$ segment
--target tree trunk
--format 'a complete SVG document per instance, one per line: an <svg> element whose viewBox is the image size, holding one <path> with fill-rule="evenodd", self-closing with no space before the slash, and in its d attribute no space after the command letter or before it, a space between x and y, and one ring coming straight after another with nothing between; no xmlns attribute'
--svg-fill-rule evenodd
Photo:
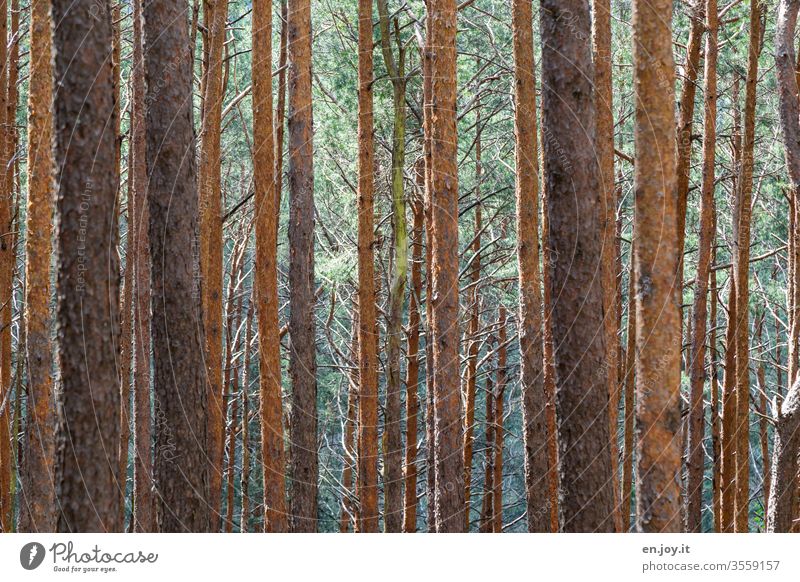
<svg viewBox="0 0 800 582"><path fill-rule="evenodd" d="M505 306L501 304L499 308L498 333L498 365L494 411L495 423L493 469L494 473L492 481L493 491L492 495L493 509L493 533L502 533L502 476L503 472L504 420L504 409L503 402L507 379L507 316ZM543 516L537 519L547 520L548 514L540 508Z"/></svg>
<svg viewBox="0 0 800 582"><path fill-rule="evenodd" d="M538 184L537 168L538 158L536 116L535 72L533 52L532 0L515 0L512 5L513 33L513 48L515 64L515 110L516 212L518 240L517 253L519 269L520 303L520 336L522 399L525 485L528 532L550 532L550 512L549 477L546 419L546 398L541 370L544 364L541 283L539 271Z"/></svg>
<svg viewBox="0 0 800 582"><path fill-rule="evenodd" d="M249 392L250 376L249 372L250 367L252 332L252 321L253 301L250 302L247 314L243 361L242 386L241 400L242 404L242 467L240 484L241 498L240 533L245 533L249 531L250 501L249 488L251 467L250 444L250 401Z"/></svg>
<svg viewBox="0 0 800 582"><path fill-rule="evenodd" d="M288 8L289 168L289 182L291 198L289 225L290 264L289 269L290 304L290 364L289 371L292 388L292 410L290 431L291 459L289 475L291 480L290 511L293 520L291 529L295 532L314 532L317 526L317 491L318 469L317 443L315 319L314 266L314 209L312 85L311 40L312 42L310 0L290 0Z"/></svg>
<svg viewBox="0 0 800 582"><path fill-rule="evenodd" d="M185 98L192 92L192 63L184 4L171 0L154 0L143 5L146 88L146 125L150 255L152 263L152 329L155 411L154 473L157 525L161 532L210 532L209 467L205 448L207 399L203 353L202 309L198 285L199 263L197 257L199 211L194 153L195 143L191 102Z"/></svg>
<svg viewBox="0 0 800 582"><path fill-rule="evenodd" d="M435 496L437 532L446 533L462 532L464 528L464 465L462 456L454 453L461 449L463 418L459 385L458 256L458 195L456 101L456 41L457 13L455 0L431 0L429 4L431 68L431 117L428 129L431 137L431 158L433 294L431 298L433 315L433 345L436 489Z"/></svg>
<svg viewBox="0 0 800 582"><path fill-rule="evenodd" d="M702 508L704 465L703 445L705 429L704 388L706 375L705 367L708 303L708 283L712 248L715 238L713 213L715 180L716 108L717 89L716 68L718 50L717 35L717 0L706 0L707 37L705 55L705 92L703 154L703 175L700 206L700 235L693 310L690 386L690 404L688 428L688 464L686 484L686 531L700 533L702 524Z"/></svg>
<svg viewBox="0 0 800 582"><path fill-rule="evenodd" d="M748 66L745 90L744 133L742 148L742 160L739 176L739 203L737 252L734 258L734 266L737 302L736 334L736 441L736 507L735 532L747 532L749 528L749 415L750 393L749 370L749 277L751 214L751 205L753 182L753 162L755 139L755 122L756 88L761 41L761 4L756 0L752 0L750 10L750 32Z"/></svg>
<svg viewBox="0 0 800 582"><path fill-rule="evenodd" d="M668 0L638 1L634 2L633 24L636 101L635 141L637 156L635 171L635 213L636 227L635 267L637 336L636 363L637 490L637 530L645 532L674 532L681 530L681 468L680 351L678 347L681 325L679 290L675 277L680 260L677 237L676 165L675 161L674 70L672 51L671 22L672 3Z"/></svg>
<svg viewBox="0 0 800 582"><path fill-rule="evenodd" d="M618 423L620 394L618 374L619 340L619 318L617 312L617 296L619 292L617 287L616 234L616 190L614 180L614 135L611 42L611 0L592 0L592 35L596 116L595 150L598 158L599 173L602 245L601 258L605 344L605 365L609 398L609 422L612 480L614 495L614 523L617 533L623 530L619 483L618 438Z"/></svg>
<svg viewBox="0 0 800 582"><path fill-rule="evenodd" d="M52 221L55 200L53 176L54 166L52 147L53 121L52 113L53 83L51 54L52 40L50 5L46 0L35 0L31 5L31 70L28 103L28 184L25 289L25 317L28 411L25 450L25 463L22 478L24 497L20 507L20 531L50 533L56 530L56 495L53 478L55 451L54 435L56 418L54 383L52 377L53 362L50 335L51 320L49 310L51 291L50 276Z"/></svg>
<svg viewBox="0 0 800 582"><path fill-rule="evenodd" d="M581 0L560 1L544 0L541 5L543 98L544 168L549 219L549 251L553 256L550 286L553 298L552 323L556 370L560 476L560 530L574 532L613 531L614 494L612 490L607 381L604 371L603 298L601 283L596 271L601 259L601 227L599 211L598 169L594 150L595 112L592 86L593 70L591 61L589 4Z"/></svg>
<svg viewBox="0 0 800 582"><path fill-rule="evenodd" d="M54 104L58 193L57 216L57 283L58 357L62 379L63 407L59 412L58 449L56 480L60 513L57 529L62 532L106 532L119 530L119 466L115 456L109 459L109 451L119 450L119 378L116 367L118 355L119 264L116 249L116 138L113 125L107 122L114 115L111 14L108 4L55 0L52 5L53 22L54 72L60 86ZM86 358L85 346L91 346L91 358ZM75 132L83 137L74 140Z"/></svg>
<svg viewBox="0 0 800 582"><path fill-rule="evenodd" d="M629 272L627 338L624 381L624 419L622 489L622 496L621 501L623 517L623 531L627 532L631 531L631 513L633 482L633 465L635 405L635 369L636 335L635 280L633 256L635 251L635 233L633 234L630 252L631 261Z"/></svg>
<svg viewBox="0 0 800 582"><path fill-rule="evenodd" d="M210 483L211 531L219 531L220 521L225 412L222 408L222 293L223 279L221 165L221 118L224 95L223 70L223 59L228 0L209 0L206 4L207 43L203 43L208 55L204 78L202 119L199 167L200 209L200 251L205 342L205 358L208 376L207 385L208 393L207 444Z"/></svg>
<svg viewBox="0 0 800 582"><path fill-rule="evenodd" d="M279 305L278 292L277 235L279 208L276 190L281 175L275 173L272 109L272 0L257 0L253 7L253 108L254 134L255 228L257 262L255 269L255 295L259 343L260 420L262 447L262 472L264 487L264 531L269 532L286 532L288 528L285 494L285 463L282 415Z"/></svg>
<svg viewBox="0 0 800 582"><path fill-rule="evenodd" d="M8 190L6 176L9 170L11 154L9 150L10 134L10 125L6 121L7 112L8 52L8 2L4 1L0 3L0 531L11 532L13 525L13 500L11 494L13 473L11 423L11 333L13 284L12 277L15 251L12 243L13 235L12 219L13 193Z"/></svg>
<svg viewBox="0 0 800 582"><path fill-rule="evenodd" d="M359 531L369 533L377 532L378 522L377 459L378 386L377 339L374 261L374 164L373 111L372 0L359 0L359 87L358 91L359 111L358 138L359 145L358 186L358 208L359 224L358 228L359 304L359 406L358 469Z"/></svg>

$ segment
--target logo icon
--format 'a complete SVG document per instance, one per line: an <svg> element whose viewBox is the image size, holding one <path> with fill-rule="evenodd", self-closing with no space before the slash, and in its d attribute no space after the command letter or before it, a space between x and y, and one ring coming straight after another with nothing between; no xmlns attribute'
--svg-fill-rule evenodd
<svg viewBox="0 0 800 582"><path fill-rule="evenodd" d="M30 542L23 546L20 552L20 562L23 568L27 570L33 570L40 566L45 557L45 549L43 545L37 542Z"/></svg>

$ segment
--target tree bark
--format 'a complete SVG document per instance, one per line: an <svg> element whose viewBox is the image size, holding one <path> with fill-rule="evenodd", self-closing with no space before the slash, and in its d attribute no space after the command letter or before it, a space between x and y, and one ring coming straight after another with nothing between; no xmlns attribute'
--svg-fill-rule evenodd
<svg viewBox="0 0 800 582"><path fill-rule="evenodd" d="M787 394L778 412L773 449L772 472L767 531L785 533L792 531L793 517L797 493L798 453L800 449L800 382L795 382Z"/></svg>
<svg viewBox="0 0 800 582"><path fill-rule="evenodd" d="M314 532L317 526L317 491L318 469L317 443L315 318L314 265L314 206L312 81L311 44L312 38L310 0L290 0L288 7L288 64L289 113L288 118L289 142L289 183L291 199L289 225L290 264L289 269L290 304L290 362L289 371L292 388L292 410L290 430L291 460L289 475L291 479L290 498L291 528L292 532Z"/></svg>
<svg viewBox="0 0 800 582"><path fill-rule="evenodd" d="M116 367L118 356L119 265L116 249L116 138L113 125L108 122L114 115L111 12L107 3L56 0L52 3L54 71L59 87L54 103L58 195L57 202L57 287L58 357L61 373L63 401L57 434L56 486L60 511L57 528L60 532L103 532L119 530L119 467L117 455L119 439L119 378ZM91 346L91 358L87 358L86 347Z"/></svg>
<svg viewBox="0 0 800 582"><path fill-rule="evenodd" d="M56 495L53 477L55 452L54 434L56 425L55 390L52 374L53 366L49 307L51 294L50 267L52 248L52 220L54 208L54 164L52 148L53 126L52 108L53 84L50 2L43 0L35 0L31 5L31 55L30 62L31 70L28 103L28 184L25 288L26 364L28 372L28 412L25 449L25 463L22 478L23 501L20 505L20 531L50 533L56 530Z"/></svg>
<svg viewBox="0 0 800 582"><path fill-rule="evenodd" d="M198 235L199 216L192 103L185 97L192 92L192 64L185 5L174 0L153 0L143 5L144 58L146 82L146 153L148 170L149 240L151 262L153 374L155 405L154 475L157 527L162 532L210 532L209 466L205 450L207 399L203 353L203 321L199 284Z"/></svg>
<svg viewBox="0 0 800 582"><path fill-rule="evenodd" d="M462 456L456 453L461 449L463 421L459 382L458 259L458 195L456 101L456 41L457 13L455 0L431 0L429 4L431 69L431 117L429 127L431 142L431 163L432 275L433 346L436 486L435 496L437 532L446 533L462 532L464 528L464 464Z"/></svg>
<svg viewBox="0 0 800 582"><path fill-rule="evenodd" d="M633 21L636 104L635 142L637 155L635 171L635 197L636 243L634 257L635 268L637 336L636 362L637 498L637 530L644 532L674 532L681 530L681 464L680 353L677 342L681 332L681 318L676 275L680 259L677 237L676 162L675 157L674 68L672 51L671 20L672 3L668 0L634 1Z"/></svg>
<svg viewBox="0 0 800 582"><path fill-rule="evenodd" d="M594 73L591 60L589 3L584 0L559 1L546 0L541 3L543 101L544 165L549 223L549 251L552 255L551 292L554 299L552 322L556 372L560 475L560 530L573 532L614 531L614 498L611 469L607 379L604 372L603 295L598 269L601 257L601 229L597 163L594 151L595 111L592 81Z"/></svg>

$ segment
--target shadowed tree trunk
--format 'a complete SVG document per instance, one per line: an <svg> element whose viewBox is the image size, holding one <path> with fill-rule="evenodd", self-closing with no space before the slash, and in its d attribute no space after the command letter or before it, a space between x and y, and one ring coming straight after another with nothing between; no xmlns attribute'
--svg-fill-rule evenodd
<svg viewBox="0 0 800 582"><path fill-rule="evenodd" d="M358 183L358 207L359 325L359 377L358 468L359 532L377 533L378 523L377 472L377 426L378 418L377 337L375 297L374 252L374 174L373 107L372 0L359 0L359 49L358 90L359 112L358 135L359 148Z"/></svg>
<svg viewBox="0 0 800 582"><path fill-rule="evenodd" d="M693 311L690 386L690 406L688 428L688 462L686 486L686 529L690 532L700 532L702 523L702 502L704 463L703 446L705 423L704 392L708 302L708 283L712 247L715 239L713 212L713 201L715 182L716 108L717 89L716 66L718 49L717 36L717 0L706 0L707 37L705 55L705 91L703 157L703 174L700 207L699 244Z"/></svg>
<svg viewBox="0 0 800 582"><path fill-rule="evenodd" d="M59 531L105 532L118 530L120 511L118 448L119 438L119 378L116 367L118 355L119 264L116 249L116 138L113 125L114 105L112 59L112 26L109 5L84 0L78 2L57 0L52 3L54 70L58 88L54 102L56 158L58 191L56 227L57 237L57 285L58 359L61 372L63 404L59 417L56 488L61 511L57 527ZM91 346L91 358L87 358L86 347Z"/></svg>
<svg viewBox="0 0 800 582"><path fill-rule="evenodd" d="M292 409L290 429L291 459L289 474L291 481L290 498L291 528L293 532L314 532L317 527L317 487L318 473L316 400L317 396L315 335L314 248L314 206L312 80L311 45L312 41L310 0L290 0L288 7L288 67L289 110L288 121L289 143L289 183L291 199L289 225L290 263L289 267L290 311L289 331L290 339L290 362L289 371L292 388Z"/></svg>
<svg viewBox="0 0 800 582"><path fill-rule="evenodd" d="M502 496L503 455L504 437L504 405L503 401L507 380L507 315L505 306L501 304L499 308L498 327L498 364L494 410L495 420L493 475L492 483L493 521L492 532L501 534L503 525ZM548 516L546 510L542 516L537 516L537 519L547 520Z"/></svg>
<svg viewBox="0 0 800 582"><path fill-rule="evenodd" d="M205 451L207 398L203 354L203 319L197 276L199 272L198 247L199 214L194 152L195 144L191 101L186 98L192 87L192 60L184 5L174 0L153 0L143 5L146 88L146 126L150 255L152 263L152 331L155 409L154 478L158 530L164 532L210 532L209 467Z"/></svg>
<svg viewBox="0 0 800 582"><path fill-rule="evenodd" d="M786 533L792 531L792 521L796 503L798 462L797 456L800 449L800 382L795 382L787 394L778 413L773 450L772 472L767 531Z"/></svg>
<svg viewBox="0 0 800 582"><path fill-rule="evenodd" d="M54 433L56 420L54 383L52 378L53 364L50 331L51 320L49 310L51 293L50 270L52 247L52 221L54 206L54 164L52 148L53 126L52 108L53 86L51 51L52 46L50 4L47 0L35 0L31 5L31 71L28 104L29 143L28 148L28 188L25 289L26 363L28 374L28 410L24 469L21 476L23 497L20 506L20 531L49 533L56 530L56 495L53 478L55 451Z"/></svg>
<svg viewBox="0 0 800 582"><path fill-rule="evenodd" d="M635 197L636 243L634 255L636 300L636 388L637 471L636 476L637 510L637 530L644 532L673 532L681 530L681 476L680 352L677 339L682 331L676 274L680 260L677 239L676 163L675 156L674 70L671 31L672 2L668 0L638 0L634 2L633 23L636 102L635 142L637 155L635 171Z"/></svg>
<svg viewBox="0 0 800 582"><path fill-rule="evenodd" d="M222 408L222 296L223 276L221 168L221 120L224 95L223 60L228 0L208 0L205 4L206 33L204 47L208 54L204 78L199 168L200 208L200 251L205 342L205 356L208 378L207 448L210 484L209 499L211 506L211 530L218 531L220 527L225 412Z"/></svg>
<svg viewBox="0 0 800 582"><path fill-rule="evenodd" d="M432 288L433 342L435 462L436 477L435 496L437 533L454 533L464 531L464 465L462 456L455 452L461 449L463 420L459 381L458 264L458 195L456 101L456 38L457 16L455 0L431 0L429 4L431 69L431 116L428 129L431 141Z"/></svg>
<svg viewBox="0 0 800 582"><path fill-rule="evenodd" d="M560 1L546 0L541 3L544 166L549 224L549 250L553 258L551 263L552 325L555 356L560 475L560 530L571 532L613 531L614 498L611 469L607 379L604 372L603 295L598 269L601 256L601 228L599 213L598 169L594 152L595 112L592 86L593 70L591 59L589 3L583 0Z"/></svg>
<svg viewBox="0 0 800 582"><path fill-rule="evenodd" d="M533 52L532 5L531 0L515 0L512 5L514 58L515 64L516 211L518 240L517 247L520 293L520 338L524 456L526 501L528 532L549 532L551 527L546 416L546 399L543 382L543 336L541 282L539 271L538 198L538 155L536 117L535 72Z"/></svg>
<svg viewBox="0 0 800 582"><path fill-rule="evenodd" d="M281 174L275 174L272 109L272 4L271 0L256 0L253 6L253 79L254 161L256 254L258 258L255 268L255 295L259 342L260 419L262 448L262 472L264 487L264 528L266 532L285 532L288 528L285 494L285 464L282 416L279 305L278 292L277 233L279 209L276 188Z"/></svg>

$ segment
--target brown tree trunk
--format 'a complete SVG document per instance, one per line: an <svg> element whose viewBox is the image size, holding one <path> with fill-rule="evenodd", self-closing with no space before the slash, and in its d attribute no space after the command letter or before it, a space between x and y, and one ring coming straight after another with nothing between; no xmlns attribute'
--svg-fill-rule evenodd
<svg viewBox="0 0 800 582"><path fill-rule="evenodd" d="M726 335L725 369L723 383L721 441L721 532L730 533L734 532L735 484L736 467L735 462L736 443L735 438L735 418L736 408L735 385L735 366L736 342L735 331L736 309L736 292L732 281L730 281L728 304L728 317Z"/></svg>
<svg viewBox="0 0 800 582"><path fill-rule="evenodd" d="M189 54L189 38L184 5L173 0L154 0L143 5L144 58L146 81L146 139L148 180L149 244L152 267L151 279L153 367L155 409L154 474L157 526L161 532L210 532L209 469L205 448L207 399L203 353L203 323L199 284L198 237L199 214L194 151L195 146L192 105L185 97L192 92L192 60Z"/></svg>
<svg viewBox="0 0 800 582"><path fill-rule="evenodd" d="M318 469L317 442L315 321L314 264L314 210L312 82L311 43L312 39L310 0L290 0L288 8L289 168L289 182L291 198L289 225L290 264L289 269L290 304L290 362L289 371L292 388L292 410L290 430L291 460L289 475L291 479L290 508L293 532L314 532L317 526L317 491Z"/></svg>
<svg viewBox="0 0 800 582"><path fill-rule="evenodd" d="M206 4L207 42L203 44L209 56L204 78L202 119L199 167L200 211L200 251L205 342L205 357L208 379L207 449L210 481L211 531L219 531L221 502L225 412L222 408L222 288L223 284L221 162L221 117L224 97L223 66L224 47L228 0L209 0Z"/></svg>
<svg viewBox="0 0 800 582"><path fill-rule="evenodd" d="M431 0L429 4L431 68L431 118L428 126L431 142L432 287L433 334L434 405L436 490L435 495L437 533L454 533L464 531L464 458L455 452L461 450L463 418L459 384L458 257L458 195L456 101L456 43L457 13L455 0Z"/></svg>
<svg viewBox="0 0 800 582"><path fill-rule="evenodd" d="M521 369L525 486L528 532L547 532L551 531L549 479L546 418L546 398L541 370L544 364L541 283L539 271L538 194L538 150L537 145L535 71L533 53L532 0L516 0L512 3L513 47L515 66L515 131L517 248L520 294L520 335Z"/></svg>
<svg viewBox="0 0 800 582"><path fill-rule="evenodd" d="M495 415L495 398L491 374L487 374L485 390L486 421L485 444L485 464L484 487L479 532L484 533L492 532L495 520L493 515L494 507L493 499L494 489L494 471L496 422Z"/></svg>
<svg viewBox="0 0 800 582"><path fill-rule="evenodd" d="M679 286L675 279L680 260L677 236L676 164L673 144L675 139L674 84L671 26L672 3L668 0L638 1L634 2L633 22L636 106L635 142L637 154L635 173L635 193L636 244L634 253L636 296L637 341L636 360L637 496L637 530L645 532L674 532L681 530L681 480L680 351L678 347L681 328Z"/></svg>
<svg viewBox="0 0 800 582"><path fill-rule="evenodd" d="M255 231L257 260L255 270L255 296L259 341L260 420L262 447L262 472L264 487L264 527L266 532L285 532L288 528L285 494L285 462L282 414L280 343L280 328L278 308L277 223L275 217L279 215L276 185L280 180L280 174L275 174L272 109L272 0L257 0L253 7L253 107L254 135Z"/></svg>
<svg viewBox="0 0 800 582"><path fill-rule="evenodd" d="M278 100L275 115L275 188L276 208L280 209L282 197L284 136L286 103L286 82L288 29L287 24L287 0L281 0L280 4L281 10L281 20L279 54L278 69L279 67L277 94ZM275 220L280 221L280 214L276 212Z"/></svg>
<svg viewBox="0 0 800 582"><path fill-rule="evenodd" d="M53 478L55 451L54 433L56 420L54 383L52 377L53 366L49 308L51 293L50 275L52 223L54 204L54 164L52 148L53 121L52 112L53 86L51 51L52 47L50 5L46 0L35 0L31 5L31 55L30 62L31 70L28 103L28 184L25 289L26 365L28 372L28 412L25 449L25 465L21 476L23 496L20 506L20 531L50 533L56 530L56 495Z"/></svg>
<svg viewBox="0 0 800 582"><path fill-rule="evenodd" d="M129 279L135 286L135 298L134 313L135 327L133 343L135 347L134 379L135 455L134 478L134 530L141 532L155 532L155 509L153 493L151 394L150 383L151 374L150 363L151 337L150 333L151 281L148 227L149 217L147 195L146 135L145 88L142 33L141 26L142 2L138 0L134 3L133 44L133 91L132 164L129 173L134 201L133 229L129 232L134 250L134 260L131 264L135 279Z"/></svg>
<svg viewBox="0 0 800 582"><path fill-rule="evenodd" d="M57 529L63 532L102 532L119 530L119 467L116 453L111 458L108 453L119 449L119 378L116 367L118 356L119 263L116 248L116 138L113 124L107 123L114 116L111 15L108 4L57 0L52 2L54 70L60 86L54 102L58 194L57 213L57 283L58 357L61 373L63 400L57 435L56 485L60 510ZM83 137L79 140L73 139L76 131ZM87 358L87 345L91 350L91 358Z"/></svg>
<svg viewBox="0 0 800 582"><path fill-rule="evenodd" d="M541 3L544 169L549 220L549 252L553 256L550 285L553 299L552 323L556 373L560 476L560 530L574 532L613 531L614 494L612 490L607 379L604 372L603 297L601 282L596 273L601 257L601 226L599 212L598 169L594 150L595 112L592 86L593 70L591 59L589 4L580 0L560 1L546 0ZM565 19L572 25L564 27Z"/></svg>
<svg viewBox="0 0 800 582"><path fill-rule="evenodd" d="M13 231L12 220L13 192L8 190L6 176L9 170L11 154L9 150L11 128L7 121L8 52L8 2L4 1L0 3L0 530L4 532L12 531L13 511L13 500L11 494L12 477L13 473L11 426L11 333L13 282L12 277L14 260Z"/></svg>
<svg viewBox="0 0 800 582"><path fill-rule="evenodd" d="M250 367L252 332L252 314L254 301L250 302L247 314L243 360L242 389L241 399L242 403L242 467L240 483L241 497L240 533L247 533L249 528L250 504L249 488L251 467L250 442L250 403L249 392L250 376L249 371Z"/></svg>
<svg viewBox="0 0 800 582"><path fill-rule="evenodd" d="M617 296L619 292L617 287L616 234L616 190L614 180L614 137L611 45L611 0L592 0L592 30L596 119L595 150L598 158L599 174L602 242L601 261L605 342L606 349L605 366L609 399L609 422L612 480L614 495L614 522L617 533L623 530L619 483L618 438L618 421L620 393L618 375L619 339L619 318L617 312Z"/></svg>
<svg viewBox="0 0 800 582"><path fill-rule="evenodd" d="M377 466L378 378L374 259L374 164L373 111L372 0L359 0L359 49L358 90L359 112L358 137L359 144L358 187L358 204L359 328L359 404L358 469L359 531L369 533L377 532L378 526Z"/></svg>
<svg viewBox="0 0 800 582"><path fill-rule="evenodd" d="M690 532L701 532L704 465L703 445L705 428L704 389L706 375L705 367L708 303L708 283L712 248L715 238L713 213L715 180L716 108L717 89L716 68L718 50L717 35L717 0L706 0L707 32L705 58L705 92L703 154L703 176L700 206L700 235L693 310L690 386L690 404L688 428L688 464L686 484L686 529Z"/></svg>
<svg viewBox="0 0 800 582"><path fill-rule="evenodd" d="M749 531L749 415L750 393L749 368L749 277L751 214L751 205L753 182L753 160L755 140L755 122L756 88L761 40L761 4L756 0L752 0L750 10L750 31L748 67L745 90L744 133L742 148L742 161L739 174L739 202L737 252L734 257L734 278L736 286L737 305L736 332L737 336L736 347L736 485L735 532L745 532Z"/></svg>

